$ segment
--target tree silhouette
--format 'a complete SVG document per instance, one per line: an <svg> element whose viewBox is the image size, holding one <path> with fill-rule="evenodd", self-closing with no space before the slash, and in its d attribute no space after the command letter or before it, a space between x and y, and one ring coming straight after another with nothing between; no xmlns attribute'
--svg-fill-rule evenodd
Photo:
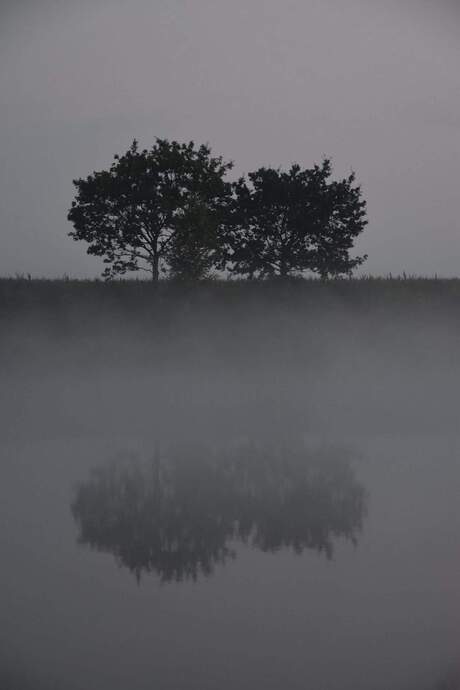
<svg viewBox="0 0 460 690"><path fill-rule="evenodd" d="M103 257L107 267L103 274L107 279L131 271L143 270L149 272L154 280L158 280L160 272L167 272L171 265L174 276L200 278L206 276L213 264L219 261L219 254L222 243L219 239L220 228L231 196L231 184L225 181L224 176L232 167L232 163L224 162L221 157L213 157L208 146L195 147L194 143L182 144L164 139L157 139L151 150L139 150L136 140L123 156L116 156L109 170L95 172L84 179L73 180L78 192L67 216L75 228L69 234L74 239L89 242L87 253Z"/></svg>
<svg viewBox="0 0 460 690"><path fill-rule="evenodd" d="M316 272L322 277L333 275L348 274L365 260L367 256L351 258L349 254L355 239L365 227L365 202L361 200L361 188L354 185L355 173L340 181L328 181L332 173L331 161L325 158L321 166L316 165L311 169L301 169L299 165L293 165L287 172L272 168L261 168L249 174L249 185L243 177L236 184L232 227L228 235L228 257L231 273L252 277L261 277L299 275L306 271Z"/></svg>
<svg viewBox="0 0 460 690"><path fill-rule="evenodd" d="M310 548L332 556L334 538L343 537L355 542L365 511L365 490L356 480L347 460L335 452L307 453L301 446L275 448L246 444L217 454L202 446L155 456L151 462L143 462L133 456L95 469L88 480L78 485L72 509L79 531L79 541L101 551L113 553L120 564L126 567L140 579L142 572L156 572L162 581L195 579L200 575L210 575L216 566L235 556L234 542L242 541L264 551L275 551L281 548L291 548L297 553Z"/></svg>

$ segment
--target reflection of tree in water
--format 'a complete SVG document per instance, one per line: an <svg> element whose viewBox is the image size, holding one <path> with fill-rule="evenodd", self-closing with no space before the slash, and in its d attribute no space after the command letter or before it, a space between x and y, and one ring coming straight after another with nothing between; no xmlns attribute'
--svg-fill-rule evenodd
<svg viewBox="0 0 460 690"><path fill-rule="evenodd" d="M300 553L306 548L324 552L329 559L332 555L334 538L343 537L355 542L365 511L365 491L355 478L347 458L334 451L310 453L303 448L268 448L247 444L219 453L197 448L178 451L144 462L132 456L95 469L88 480L78 486L72 511L79 528L79 541L99 550L113 553L120 564L129 568L139 578L142 572L156 572L163 581L194 579L200 574L210 575L216 563L222 563L235 555L231 545L238 539L267 552L286 547Z"/></svg>

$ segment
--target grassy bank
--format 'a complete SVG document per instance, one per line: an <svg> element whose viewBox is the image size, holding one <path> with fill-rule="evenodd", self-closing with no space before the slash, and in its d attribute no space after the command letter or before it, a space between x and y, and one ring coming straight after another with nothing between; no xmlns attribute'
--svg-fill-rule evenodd
<svg viewBox="0 0 460 690"><path fill-rule="evenodd" d="M446 346L451 357L460 336L460 280L373 278L329 281L309 280L251 282L245 281L213 281L190 284L166 282L128 281L42 280L0 279L0 353L3 366L22 359L24 366L48 358L53 365L60 360L67 365L101 366L122 361L164 368L170 364L176 369L205 365L207 369L226 367L283 369L310 366L316 362L349 357L354 360L367 353L380 351L387 357L398 356L403 366L431 354L441 360Z"/></svg>
<svg viewBox="0 0 460 690"><path fill-rule="evenodd" d="M132 280L104 282L99 280L0 278L0 319L29 315L35 311L57 313L61 314L83 309L88 315L113 310L143 315L186 304L196 309L219 310L236 306L244 310L254 306L264 307L321 310L333 304L347 307L368 310L386 308L399 311L409 308L434 309L439 308L449 310L460 305L460 279L412 278L391 278L367 278L324 281L317 280L265 281L206 281L189 284L163 281L156 285L150 281Z"/></svg>
<svg viewBox="0 0 460 690"><path fill-rule="evenodd" d="M128 429L141 435L152 429L161 437L185 433L266 435L270 430L313 430L328 436L350 433L426 430L443 433L458 426L458 389L460 378L460 280L389 279L274 282L213 282L190 285L168 283L76 281L0 280L0 377L4 383L0 404L5 429L20 436L24 427L36 428L38 433L97 433Z"/></svg>

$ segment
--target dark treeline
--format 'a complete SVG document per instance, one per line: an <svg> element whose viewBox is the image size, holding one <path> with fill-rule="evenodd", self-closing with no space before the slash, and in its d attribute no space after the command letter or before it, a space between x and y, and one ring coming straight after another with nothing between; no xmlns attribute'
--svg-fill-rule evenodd
<svg viewBox="0 0 460 690"><path fill-rule="evenodd" d="M140 150L136 140L123 156L116 155L110 170L96 171L85 179L74 180L77 193L67 217L73 225L70 237L88 244L87 253L101 257L106 265L103 275L107 280L132 271L146 271L156 283L162 275L180 280L201 279L224 273L252 279L278 276L282 278L311 272L322 277L348 275L365 260L367 256L349 256L354 242L367 224L366 207L353 173L341 180L331 180L332 166L329 158L307 170L294 163L286 172L278 168L262 167L231 183L225 177L234 164L212 155L209 147L158 139L151 149Z"/></svg>

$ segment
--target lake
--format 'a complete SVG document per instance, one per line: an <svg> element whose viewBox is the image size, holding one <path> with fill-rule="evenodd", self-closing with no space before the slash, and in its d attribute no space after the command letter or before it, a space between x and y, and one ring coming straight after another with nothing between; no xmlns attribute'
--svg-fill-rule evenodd
<svg viewBox="0 0 460 690"><path fill-rule="evenodd" d="M460 690L460 459L459 392L460 296L457 281L344 281L283 284L162 285L157 290L144 283L0 282L0 549L0 690Z"/></svg>
<svg viewBox="0 0 460 690"><path fill-rule="evenodd" d="M0 591L2 667L7 688L54 688L114 690L153 688L255 688L394 689L431 688L458 660L460 632L460 501L460 433L405 434L396 432L335 439L333 444L325 437L242 438L226 441L163 443L157 434L141 438L120 434L21 439L10 437L2 446L0 493L2 561Z"/></svg>

